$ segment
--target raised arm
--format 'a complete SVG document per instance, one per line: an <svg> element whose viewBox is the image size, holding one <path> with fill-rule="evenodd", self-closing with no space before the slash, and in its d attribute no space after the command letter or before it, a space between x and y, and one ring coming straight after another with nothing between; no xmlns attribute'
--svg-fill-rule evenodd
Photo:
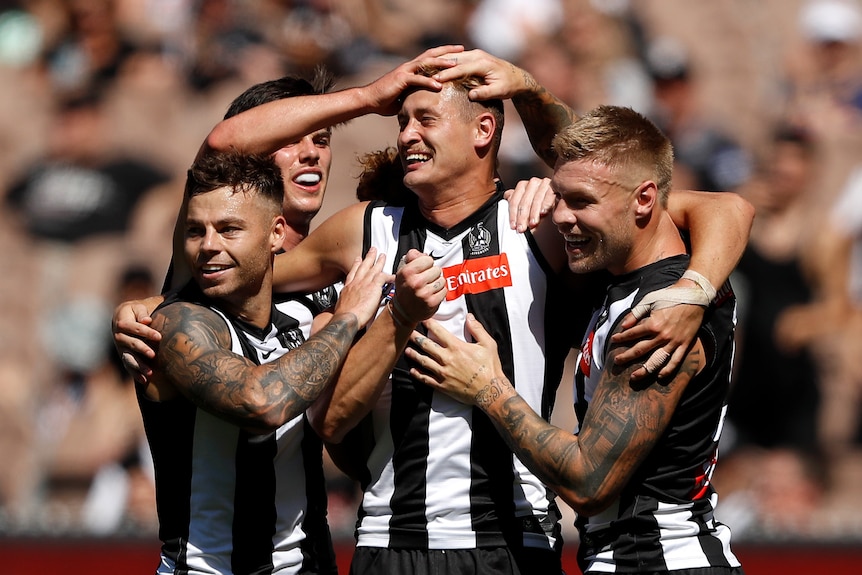
<svg viewBox="0 0 862 575"><path fill-rule="evenodd" d="M697 270L717 289L728 279L740 260L747 245L755 213L753 205L738 194L730 192L701 192L681 190L674 190L669 196L668 212L678 228L688 230L691 242L691 258L689 269Z"/></svg>
<svg viewBox="0 0 862 575"><path fill-rule="evenodd" d="M428 338L415 332L411 339L420 351L408 347L407 354L421 366L421 370L413 369L411 374L427 385L440 389L460 401L478 406L488 415L503 438L523 463L578 513L593 515L607 508L617 497L661 437L688 382L701 368L703 360L702 348L698 342L687 355L681 368L672 380L659 383L654 379L646 386L632 386L629 378L633 367L619 368L609 361L577 436L551 425L534 412L512 386L503 373L496 350L496 344L480 323L470 316L467 324L477 343L466 343L454 337L432 320L426 322L429 332Z"/></svg>
<svg viewBox="0 0 862 575"><path fill-rule="evenodd" d="M225 120L216 125L207 137L198 154L205 153L210 149L221 150L237 149L245 153L270 154L312 132L348 121L356 117L372 113L387 116L394 115L400 106L399 99L404 91L411 88L438 90L442 87L438 81L415 72L426 66L448 67L454 64L449 55L462 52L464 47L457 45L447 45L429 49L413 59L400 65L369 84L318 95L294 97L271 102L252 108Z"/></svg>

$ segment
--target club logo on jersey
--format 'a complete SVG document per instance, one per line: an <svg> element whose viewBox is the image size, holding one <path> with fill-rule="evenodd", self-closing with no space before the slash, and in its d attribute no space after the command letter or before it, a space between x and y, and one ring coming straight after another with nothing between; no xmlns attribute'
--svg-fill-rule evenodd
<svg viewBox="0 0 862 575"><path fill-rule="evenodd" d="M336 291L333 286L329 286L312 294L313 299L321 309L328 309L333 305L337 297Z"/></svg>
<svg viewBox="0 0 862 575"><path fill-rule="evenodd" d="M509 265L506 253L474 259L466 260L460 264L443 268L443 274L446 279L448 292L446 298L449 301L456 299L464 294L476 294L513 285Z"/></svg>
<svg viewBox="0 0 862 575"><path fill-rule="evenodd" d="M483 226L482 222L479 222L470 232L468 238L470 256L476 256L484 254L488 252L490 248L491 233Z"/></svg>
<svg viewBox="0 0 862 575"><path fill-rule="evenodd" d="M303 344L306 341L300 328L294 328L287 331L279 333L277 337L284 347L289 350L294 350Z"/></svg>

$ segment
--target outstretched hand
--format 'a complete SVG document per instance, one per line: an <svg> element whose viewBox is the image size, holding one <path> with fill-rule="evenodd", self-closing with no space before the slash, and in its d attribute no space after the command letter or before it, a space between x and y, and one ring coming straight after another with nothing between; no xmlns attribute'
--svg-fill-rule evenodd
<svg viewBox="0 0 862 575"><path fill-rule="evenodd" d="M505 380L498 355L496 342L484 328L472 315L468 313L466 323L469 332L477 343L469 343L461 340L449 332L437 320L429 319L423 323L429 332L427 337L414 331L411 337L411 343L416 347L409 347L404 351L408 358L416 362L419 368L412 367L409 374L421 382L442 391L459 401L481 407L499 397L493 385Z"/></svg>

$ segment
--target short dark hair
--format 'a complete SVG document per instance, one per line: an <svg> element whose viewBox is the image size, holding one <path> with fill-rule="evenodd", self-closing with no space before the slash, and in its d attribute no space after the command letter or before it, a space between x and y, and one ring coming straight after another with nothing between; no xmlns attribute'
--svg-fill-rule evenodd
<svg viewBox="0 0 862 575"><path fill-rule="evenodd" d="M224 117L226 119L260 105L274 101L291 97L323 94L329 91L334 84L334 76L322 65L315 68L310 79L290 75L256 84L246 90L232 101Z"/></svg>
<svg viewBox="0 0 862 575"><path fill-rule="evenodd" d="M188 198L224 187L229 187L235 192L253 192L272 202L277 213L281 213L284 192L282 173L271 155L241 154L235 151L206 153L196 160L187 173L184 196Z"/></svg>

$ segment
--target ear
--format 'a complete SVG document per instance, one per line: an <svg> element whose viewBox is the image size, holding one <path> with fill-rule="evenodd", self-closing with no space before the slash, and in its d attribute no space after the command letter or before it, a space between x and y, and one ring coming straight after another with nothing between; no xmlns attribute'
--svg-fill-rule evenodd
<svg viewBox="0 0 862 575"><path fill-rule="evenodd" d="M475 132L476 146L479 148L488 148L492 143L496 129L496 121L494 117L491 113L483 113L476 117L476 134Z"/></svg>
<svg viewBox="0 0 862 575"><path fill-rule="evenodd" d="M648 219L653 213L658 205L658 191L656 183L651 180L645 180L635 189L634 196L636 216L639 219L644 218Z"/></svg>
<svg viewBox="0 0 862 575"><path fill-rule="evenodd" d="M271 229L271 236L270 240L271 244L270 249L273 254L279 253L282 249L287 233L287 226L286 221L283 215L279 215L273 218Z"/></svg>

